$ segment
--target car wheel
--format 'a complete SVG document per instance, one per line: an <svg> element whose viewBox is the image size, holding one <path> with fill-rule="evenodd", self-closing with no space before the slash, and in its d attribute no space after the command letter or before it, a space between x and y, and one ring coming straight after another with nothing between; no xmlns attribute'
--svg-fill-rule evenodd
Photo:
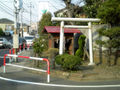
<svg viewBox="0 0 120 90"><path fill-rule="evenodd" d="M4 46L0 47L3 49L4 49Z"/></svg>
<svg viewBox="0 0 120 90"><path fill-rule="evenodd" d="M6 46L1 47L4 49L5 47Z"/></svg>

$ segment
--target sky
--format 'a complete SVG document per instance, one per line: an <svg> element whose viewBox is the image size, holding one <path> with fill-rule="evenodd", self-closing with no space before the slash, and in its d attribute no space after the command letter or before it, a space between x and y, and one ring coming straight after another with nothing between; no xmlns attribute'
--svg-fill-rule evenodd
<svg viewBox="0 0 120 90"><path fill-rule="evenodd" d="M53 14L54 12L59 10L65 7L65 5L63 1L61 0L23 0L23 22L29 24L30 22L30 1L31 3L32 18L32 22L37 22L38 20L39 6L38 8L39 2L48 1L49 1L49 11ZM15 12L14 7L14 0L0 0L0 18L7 18L14 21L14 10ZM73 3L76 3L80 0L72 0ZM20 11L19 19L22 20L20 19L21 17L21 13Z"/></svg>

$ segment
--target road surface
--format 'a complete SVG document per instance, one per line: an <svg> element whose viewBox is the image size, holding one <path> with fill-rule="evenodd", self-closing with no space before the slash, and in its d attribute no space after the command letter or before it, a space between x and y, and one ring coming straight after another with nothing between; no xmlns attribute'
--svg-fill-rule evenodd
<svg viewBox="0 0 120 90"><path fill-rule="evenodd" d="M9 66L6 67L6 71L7 71L4 75L3 71L3 67L2 66L3 62L3 58L4 54L7 54L9 50L4 50L0 49L1 51L0 56L1 54L0 63L0 90L120 90L120 82L119 80L109 81L90 82L75 82L62 79L58 78L51 77L51 81L50 83L46 83L47 77L47 75L45 74L43 75L29 72L26 70L20 69L22 68L17 68ZM24 62L19 62L20 64ZM8 58L7 61L8 63Z"/></svg>

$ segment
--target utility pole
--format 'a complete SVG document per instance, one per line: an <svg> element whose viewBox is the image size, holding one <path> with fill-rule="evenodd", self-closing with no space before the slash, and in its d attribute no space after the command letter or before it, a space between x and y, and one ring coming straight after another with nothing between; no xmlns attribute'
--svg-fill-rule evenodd
<svg viewBox="0 0 120 90"><path fill-rule="evenodd" d="M30 2L30 7L29 5L30 11L30 24L29 33L31 31L31 27L32 21L32 2Z"/></svg>
<svg viewBox="0 0 120 90"><path fill-rule="evenodd" d="M17 49L19 46L19 39L18 26L18 18L19 12L22 7L22 0L14 0L14 4L15 12L15 18L14 25L14 29L13 42L13 47L15 50L15 54L17 54ZM16 63L17 61L17 59L15 58Z"/></svg>
<svg viewBox="0 0 120 90"><path fill-rule="evenodd" d="M21 37L23 37L23 15L24 9L22 9L21 12Z"/></svg>
<svg viewBox="0 0 120 90"><path fill-rule="evenodd" d="M32 7L32 3L30 1L30 27L31 25L32 16L31 18L32 15L32 11L31 9Z"/></svg>

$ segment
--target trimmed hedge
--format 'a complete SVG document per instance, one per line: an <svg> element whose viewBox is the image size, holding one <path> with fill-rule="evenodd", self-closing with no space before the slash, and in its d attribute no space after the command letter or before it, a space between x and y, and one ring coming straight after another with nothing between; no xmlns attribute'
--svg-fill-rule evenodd
<svg viewBox="0 0 120 90"><path fill-rule="evenodd" d="M84 35L80 35L78 42L79 46L78 50L75 52L75 56L80 56L78 57L83 58L84 53L84 49L86 36Z"/></svg>
<svg viewBox="0 0 120 90"><path fill-rule="evenodd" d="M67 54L62 54L64 55L57 55L55 58L55 62L59 65L65 70L77 70L79 66L80 64L81 66L81 63L82 59L80 57Z"/></svg>

